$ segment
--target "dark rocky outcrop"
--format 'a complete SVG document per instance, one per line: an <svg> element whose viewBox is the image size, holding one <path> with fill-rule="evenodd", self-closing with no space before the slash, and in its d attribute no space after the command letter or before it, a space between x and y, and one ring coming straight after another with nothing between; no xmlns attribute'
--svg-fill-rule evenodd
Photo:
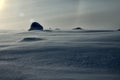
<svg viewBox="0 0 120 80"><path fill-rule="evenodd" d="M31 25L30 29L29 30L29 31L36 30L43 30L43 26L38 23L39 22L33 22Z"/></svg>
<svg viewBox="0 0 120 80"><path fill-rule="evenodd" d="M84 30L80 27L75 27L77 28L73 28L73 30Z"/></svg>
<svg viewBox="0 0 120 80"><path fill-rule="evenodd" d="M45 39L41 38L31 37L27 37L22 40L20 41L23 42L27 42L40 41Z"/></svg>
<svg viewBox="0 0 120 80"><path fill-rule="evenodd" d="M120 31L120 29L117 30Z"/></svg>

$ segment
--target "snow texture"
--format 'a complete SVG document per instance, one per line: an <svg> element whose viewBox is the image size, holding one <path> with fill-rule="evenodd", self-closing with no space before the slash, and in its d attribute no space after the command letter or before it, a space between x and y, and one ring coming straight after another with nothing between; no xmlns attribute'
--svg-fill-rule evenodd
<svg viewBox="0 0 120 80"><path fill-rule="evenodd" d="M0 80L120 80L120 33L119 31L101 30L88 30L84 31L34 31L26 32L4 31L0 31Z"/></svg>

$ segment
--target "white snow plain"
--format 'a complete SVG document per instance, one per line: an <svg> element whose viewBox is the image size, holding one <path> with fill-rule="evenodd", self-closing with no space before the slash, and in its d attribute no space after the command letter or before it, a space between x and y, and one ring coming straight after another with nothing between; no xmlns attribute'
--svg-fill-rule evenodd
<svg viewBox="0 0 120 80"><path fill-rule="evenodd" d="M4 31L0 31L0 80L120 80L120 33L119 31L99 30L88 30L84 31L34 31L26 32Z"/></svg>

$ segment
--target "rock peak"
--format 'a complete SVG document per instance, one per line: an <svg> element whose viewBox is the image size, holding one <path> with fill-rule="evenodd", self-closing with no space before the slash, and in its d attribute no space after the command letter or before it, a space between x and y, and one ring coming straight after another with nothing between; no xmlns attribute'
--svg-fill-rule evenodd
<svg viewBox="0 0 120 80"><path fill-rule="evenodd" d="M43 26L38 23L39 22L33 22L31 25L30 29L29 30L29 31L36 30L43 30Z"/></svg>

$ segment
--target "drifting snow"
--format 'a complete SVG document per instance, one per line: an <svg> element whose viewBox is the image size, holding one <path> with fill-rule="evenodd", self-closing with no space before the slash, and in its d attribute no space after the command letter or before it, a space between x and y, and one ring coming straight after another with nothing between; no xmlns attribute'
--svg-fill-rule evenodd
<svg viewBox="0 0 120 80"><path fill-rule="evenodd" d="M119 73L120 75L120 32L118 31L114 31L96 30L98 31L92 30L88 30L90 31L41 31L21 32L6 32L2 31L0 34L0 80L120 80Z"/></svg>

